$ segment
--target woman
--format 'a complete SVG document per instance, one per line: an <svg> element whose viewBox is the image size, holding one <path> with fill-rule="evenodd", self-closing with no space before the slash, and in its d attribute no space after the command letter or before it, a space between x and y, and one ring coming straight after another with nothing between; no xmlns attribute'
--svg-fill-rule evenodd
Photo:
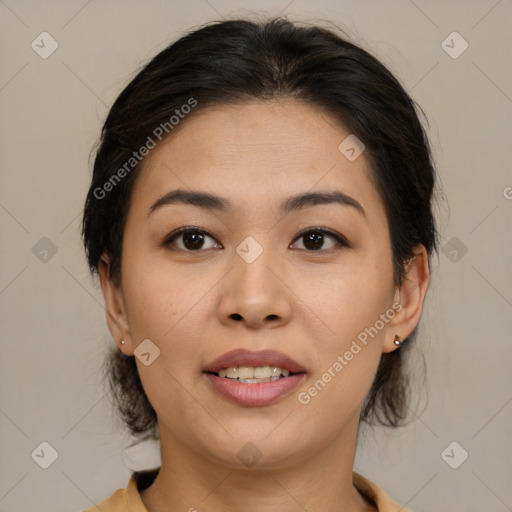
<svg viewBox="0 0 512 512"><path fill-rule="evenodd" d="M160 439L161 466L133 474L127 486L89 510L116 511L379 511L405 511L379 487L352 469L360 422L397 426L404 422L408 396L407 375L403 359L414 340L430 278L430 256L437 250L438 238L432 207L435 173L428 142L413 102L395 78L377 59L329 29L295 24L280 18L257 23L245 19L211 23L186 35L151 59L117 98L104 125L83 217L83 238L91 272L99 274L110 332L117 346L108 359L108 376L122 416L132 435Z"/></svg>

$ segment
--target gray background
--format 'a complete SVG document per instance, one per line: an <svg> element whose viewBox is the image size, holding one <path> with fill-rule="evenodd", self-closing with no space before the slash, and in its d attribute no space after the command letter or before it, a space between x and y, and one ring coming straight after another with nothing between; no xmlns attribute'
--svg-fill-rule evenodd
<svg viewBox="0 0 512 512"><path fill-rule="evenodd" d="M130 439L121 436L99 373L107 345L112 343L106 325L100 289L89 276L79 237L81 210L90 178L89 155L109 106L139 67L187 29L214 19L256 12L283 13L293 20L331 19L389 66L424 109L430 121L429 133L449 209L441 201L437 207L442 249L435 267L422 321L420 345L428 363L428 381L420 400L419 417L408 427L394 432L366 430L359 440L355 469L382 486L396 501L417 512L512 511L512 493L510 481L512 398L511 372L512 280L510 271L512 203L512 176L510 162L512 90L510 64L512 1L464 1L424 0L352 1L265 0L236 2L224 0L148 1L0 1L0 34L3 52L0 79L1 137L0 248L1 366L0 412L1 446L0 511L78 511L126 486L131 470L158 465L157 445L143 450L124 450ZM455 30L470 46L454 59L441 44ZM45 30L58 42L58 49L45 60L31 47L32 40L48 51L50 40L37 37ZM38 465L51 453L39 444L46 440L59 455L47 470ZM462 49L462 40L450 38L446 42L456 54ZM464 449L470 455L456 470L449 466L460 463ZM455 440L458 445L443 452Z"/></svg>

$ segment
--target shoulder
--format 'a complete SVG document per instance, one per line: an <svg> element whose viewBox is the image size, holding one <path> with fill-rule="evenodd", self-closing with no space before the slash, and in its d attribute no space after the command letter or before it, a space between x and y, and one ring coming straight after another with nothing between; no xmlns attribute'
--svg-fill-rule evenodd
<svg viewBox="0 0 512 512"><path fill-rule="evenodd" d="M132 474L126 488L116 490L109 498L105 500L82 512L147 512L147 509L145 508L140 496L140 491L151 485L158 473L159 468L154 468L149 470L137 471Z"/></svg>
<svg viewBox="0 0 512 512"><path fill-rule="evenodd" d="M353 470L353 484L360 492L362 494L370 500L374 502L377 508L378 512L413 512L401 506L391 499L384 490L371 481Z"/></svg>
<svg viewBox="0 0 512 512"><path fill-rule="evenodd" d="M101 502L96 504L91 508L84 510L83 512L129 512L128 504L127 500L126 489L119 489L107 499Z"/></svg>

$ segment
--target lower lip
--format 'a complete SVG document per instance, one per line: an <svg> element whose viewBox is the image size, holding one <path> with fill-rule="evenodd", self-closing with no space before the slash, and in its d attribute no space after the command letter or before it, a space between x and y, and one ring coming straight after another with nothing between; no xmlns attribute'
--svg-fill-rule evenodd
<svg viewBox="0 0 512 512"><path fill-rule="evenodd" d="M275 402L291 393L291 391L300 385L306 377L306 374L298 374L268 382L258 383L245 383L221 377L212 374L204 373L212 384L215 390L223 396L233 402L240 405L252 407L264 406Z"/></svg>

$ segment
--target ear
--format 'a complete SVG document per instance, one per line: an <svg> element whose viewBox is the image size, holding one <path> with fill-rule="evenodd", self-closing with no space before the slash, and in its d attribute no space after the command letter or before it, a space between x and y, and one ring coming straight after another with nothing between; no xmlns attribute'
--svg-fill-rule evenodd
<svg viewBox="0 0 512 512"><path fill-rule="evenodd" d="M116 285L112 280L109 273L110 269L110 260L108 256L104 254L101 258L98 269L103 296L105 304L106 317L108 326L113 339L120 350L127 355L133 355L133 346L129 326L125 302L121 285ZM121 340L124 340L125 344L121 344Z"/></svg>
<svg viewBox="0 0 512 512"><path fill-rule="evenodd" d="M419 322L423 308L424 300L430 281L430 275L428 259L428 253L423 245L419 244L414 251L414 256L406 263L406 272L402 284L396 289L394 302L400 305L394 308L397 311L394 317L388 322L388 326L383 346L383 353L392 352L400 347L394 344L395 334L399 336L402 341L408 337Z"/></svg>

